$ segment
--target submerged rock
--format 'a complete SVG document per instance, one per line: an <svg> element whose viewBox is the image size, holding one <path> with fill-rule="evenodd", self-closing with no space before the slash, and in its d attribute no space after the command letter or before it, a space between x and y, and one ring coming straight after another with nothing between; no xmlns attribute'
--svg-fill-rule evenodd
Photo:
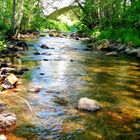
<svg viewBox="0 0 140 140"><path fill-rule="evenodd" d="M40 73L40 75L44 75L44 73Z"/></svg>
<svg viewBox="0 0 140 140"><path fill-rule="evenodd" d="M87 49L90 50L96 49L96 47L95 43L91 43L87 45Z"/></svg>
<svg viewBox="0 0 140 140"><path fill-rule="evenodd" d="M37 93L41 91L40 90L44 87L41 85L34 85L30 87L29 92Z"/></svg>
<svg viewBox="0 0 140 140"><path fill-rule="evenodd" d="M35 52L32 54L37 55L41 55L39 52Z"/></svg>
<svg viewBox="0 0 140 140"><path fill-rule="evenodd" d="M95 112L96 111L100 109L101 109L101 107L97 101L92 99L86 98L88 97L84 97L80 99L78 103L78 109L82 110L91 111Z"/></svg>
<svg viewBox="0 0 140 140"><path fill-rule="evenodd" d="M53 55L47 52L43 52L45 53L41 53L41 55Z"/></svg>
<svg viewBox="0 0 140 140"><path fill-rule="evenodd" d="M43 59L43 61L50 61L47 59Z"/></svg>
<svg viewBox="0 0 140 140"><path fill-rule="evenodd" d="M4 131L8 131L14 128L16 124L16 118L15 114L11 113L2 113L4 114L0 114L0 132Z"/></svg>
<svg viewBox="0 0 140 140"><path fill-rule="evenodd" d="M40 46L40 47L44 49L48 49L50 48L46 45L44 44Z"/></svg>
<svg viewBox="0 0 140 140"><path fill-rule="evenodd" d="M57 97L59 96L55 97L54 102L61 105L67 105L68 103L68 101L63 97Z"/></svg>

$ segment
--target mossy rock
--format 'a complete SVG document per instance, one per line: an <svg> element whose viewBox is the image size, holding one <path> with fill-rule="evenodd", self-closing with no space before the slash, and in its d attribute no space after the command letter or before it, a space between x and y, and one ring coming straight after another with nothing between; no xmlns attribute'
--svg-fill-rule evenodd
<svg viewBox="0 0 140 140"><path fill-rule="evenodd" d="M107 49L109 47L110 41L109 43L108 39L104 39L96 43L96 48L99 50Z"/></svg>
<svg viewBox="0 0 140 140"><path fill-rule="evenodd" d="M68 101L63 97L57 97L59 96L55 97L54 102L61 105L67 105L68 103Z"/></svg>

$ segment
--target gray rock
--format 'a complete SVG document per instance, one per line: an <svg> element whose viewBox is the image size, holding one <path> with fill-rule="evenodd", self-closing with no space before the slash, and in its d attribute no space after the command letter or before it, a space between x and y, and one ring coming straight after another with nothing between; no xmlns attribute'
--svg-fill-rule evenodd
<svg viewBox="0 0 140 140"><path fill-rule="evenodd" d="M0 103L0 112L4 111L6 109L6 105L2 103Z"/></svg>
<svg viewBox="0 0 140 140"><path fill-rule="evenodd" d="M140 58L140 52L138 52L137 55L138 58Z"/></svg>
<svg viewBox="0 0 140 140"><path fill-rule="evenodd" d="M117 50L120 51L124 51L125 47L125 45L120 44L119 46L118 44Z"/></svg>
<svg viewBox="0 0 140 140"><path fill-rule="evenodd" d="M0 114L0 132L4 131L8 130L7 131L11 129L16 123L16 118L15 114L11 113L2 113L4 114Z"/></svg>
<svg viewBox="0 0 140 140"><path fill-rule="evenodd" d="M140 49L138 48L131 48L129 47L125 49L125 53L132 56L136 56L140 53Z"/></svg>
<svg viewBox="0 0 140 140"><path fill-rule="evenodd" d="M78 109L88 111L93 111L94 112L100 109L101 109L101 107L97 101L92 99L86 98L88 97L85 97L81 98L78 102Z"/></svg>
<svg viewBox="0 0 140 140"><path fill-rule="evenodd" d="M114 52L109 52L105 54L108 56L118 56L117 52L113 51Z"/></svg>
<svg viewBox="0 0 140 140"><path fill-rule="evenodd" d="M110 43L108 39L104 39L100 41L96 44L98 50L101 50L109 48L109 45Z"/></svg>

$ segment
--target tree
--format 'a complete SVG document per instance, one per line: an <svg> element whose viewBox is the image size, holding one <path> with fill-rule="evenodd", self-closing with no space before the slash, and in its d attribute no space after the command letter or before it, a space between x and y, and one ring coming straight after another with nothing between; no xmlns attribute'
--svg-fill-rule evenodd
<svg viewBox="0 0 140 140"><path fill-rule="evenodd" d="M23 14L24 6L24 0L21 0L21 3L19 4L20 6L18 14L18 19L16 23L16 32L15 37L18 37L19 33L21 29L21 23L23 16L24 12Z"/></svg>
<svg viewBox="0 0 140 140"><path fill-rule="evenodd" d="M11 25L9 34L11 37L14 33L15 25L15 21L16 7L16 0L13 0L13 5L12 12Z"/></svg>

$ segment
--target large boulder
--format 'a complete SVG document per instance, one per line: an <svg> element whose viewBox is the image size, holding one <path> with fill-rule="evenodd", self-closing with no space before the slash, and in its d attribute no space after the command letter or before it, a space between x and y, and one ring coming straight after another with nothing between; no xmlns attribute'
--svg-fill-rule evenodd
<svg viewBox="0 0 140 140"><path fill-rule="evenodd" d="M78 109L88 111L93 111L94 112L100 109L101 109L101 107L97 101L92 99L86 98L88 97L84 97L80 99L78 103Z"/></svg>
<svg viewBox="0 0 140 140"><path fill-rule="evenodd" d="M6 89L10 89L14 88L15 84L17 83L18 79L14 74L10 74L5 80L3 84L2 85L3 88Z"/></svg>

